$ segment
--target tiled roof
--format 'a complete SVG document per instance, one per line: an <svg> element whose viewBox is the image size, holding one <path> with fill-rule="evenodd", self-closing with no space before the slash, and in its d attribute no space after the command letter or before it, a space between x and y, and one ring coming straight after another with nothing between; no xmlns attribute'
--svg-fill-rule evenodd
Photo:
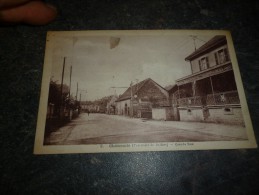
<svg viewBox="0 0 259 195"><path fill-rule="evenodd" d="M172 85L169 87L165 89L169 92L172 91L176 91L178 88L179 87L175 84L173 85Z"/></svg>
<svg viewBox="0 0 259 195"><path fill-rule="evenodd" d="M116 101L120 101L128 99L132 98L131 97L131 89L132 91L133 96L138 91L139 91L142 86L147 82L150 80L153 80L149 78L147 79L146 79L134 85L132 85L132 90L130 86Z"/></svg>
<svg viewBox="0 0 259 195"><path fill-rule="evenodd" d="M222 44L222 45L226 43L226 37L223 35L218 35L214 37L207 42L191 54L184 59L189 61L205 53L206 52L210 51L209 50L214 48L214 47Z"/></svg>

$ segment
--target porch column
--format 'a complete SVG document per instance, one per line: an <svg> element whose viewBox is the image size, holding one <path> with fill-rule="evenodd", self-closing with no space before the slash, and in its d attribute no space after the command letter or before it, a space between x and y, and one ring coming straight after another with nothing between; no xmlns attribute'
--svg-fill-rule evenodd
<svg viewBox="0 0 259 195"><path fill-rule="evenodd" d="M192 86L193 97L196 96L196 81L193 81Z"/></svg>
<svg viewBox="0 0 259 195"><path fill-rule="evenodd" d="M212 82L212 78L210 76L210 82L213 96L214 104L216 104L214 93L213 83Z"/></svg>
<svg viewBox="0 0 259 195"><path fill-rule="evenodd" d="M180 99L180 94L179 89L179 85L177 85L178 87L178 96L179 98L177 99Z"/></svg>
<svg viewBox="0 0 259 195"><path fill-rule="evenodd" d="M180 93L179 89L179 85L177 85L178 89L178 99L176 96L176 100L178 107L179 105Z"/></svg>

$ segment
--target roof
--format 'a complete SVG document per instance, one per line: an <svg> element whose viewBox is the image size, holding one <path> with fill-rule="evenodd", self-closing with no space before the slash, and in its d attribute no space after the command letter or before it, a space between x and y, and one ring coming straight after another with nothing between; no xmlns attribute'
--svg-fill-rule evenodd
<svg viewBox="0 0 259 195"><path fill-rule="evenodd" d="M155 83L163 89L164 89L164 88L150 78L149 78L147 79L146 79L134 85L133 85L126 90L116 101L116 102L121 101L128 99L132 98L131 97L131 89L132 91L132 95L136 94L137 92L141 90L141 89L147 82L151 81Z"/></svg>
<svg viewBox="0 0 259 195"><path fill-rule="evenodd" d="M200 47L184 59L189 61L200 56L209 51L214 49L214 48L227 43L226 38L226 36L222 35L219 35L215 36L203 45Z"/></svg>
<svg viewBox="0 0 259 195"><path fill-rule="evenodd" d="M115 103L114 102L118 99L118 96L117 95L113 95L109 101L108 101L107 105L111 105Z"/></svg>
<svg viewBox="0 0 259 195"><path fill-rule="evenodd" d="M178 90L178 85L174 84L174 85L169 86L171 87L166 88L168 92L173 92L177 90Z"/></svg>
<svg viewBox="0 0 259 195"><path fill-rule="evenodd" d="M149 82L147 81L152 79L149 78L147 79L146 79L134 85L132 85L132 94L136 93L146 82ZM131 97L131 87L130 87L115 101L120 101L124 100L132 98Z"/></svg>

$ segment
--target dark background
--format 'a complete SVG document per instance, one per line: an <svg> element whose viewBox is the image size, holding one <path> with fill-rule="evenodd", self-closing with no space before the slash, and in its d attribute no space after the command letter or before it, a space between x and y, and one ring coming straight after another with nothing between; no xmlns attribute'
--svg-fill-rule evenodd
<svg viewBox="0 0 259 195"><path fill-rule="evenodd" d="M259 192L259 149L194 151L151 152L127 153L87 154L47 155L33 155L33 149L37 118L44 56L46 31L51 30L91 30L154 29L226 29L231 31L235 47L256 137L259 138L259 94L258 31L258 20L259 5L257 1L239 0L216 0L212 1L202 0L191 1L175 0L162 0L158 1L146 0L133 0L129 1L121 0L79 0L75 1L67 0L47 1L52 3L59 9L59 17L49 25L36 27L23 25L0 27L0 82L1 86L0 105L0 133L0 173L1 179L0 194L105 194L246 194L254 194Z"/></svg>

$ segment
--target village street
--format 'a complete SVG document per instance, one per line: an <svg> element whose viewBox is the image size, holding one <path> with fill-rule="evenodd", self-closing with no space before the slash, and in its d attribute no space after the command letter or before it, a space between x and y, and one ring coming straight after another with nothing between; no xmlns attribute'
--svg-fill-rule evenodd
<svg viewBox="0 0 259 195"><path fill-rule="evenodd" d="M247 139L244 126L208 123L173 121L163 121L145 120L137 118L131 118L123 116L102 114L92 114L82 113L80 116L69 123L65 126L50 134L50 135L46 140L45 144L61 145L74 144L72 145L85 144L99 144L122 143L136 143L159 142L198 141L218 141L241 140Z"/></svg>

